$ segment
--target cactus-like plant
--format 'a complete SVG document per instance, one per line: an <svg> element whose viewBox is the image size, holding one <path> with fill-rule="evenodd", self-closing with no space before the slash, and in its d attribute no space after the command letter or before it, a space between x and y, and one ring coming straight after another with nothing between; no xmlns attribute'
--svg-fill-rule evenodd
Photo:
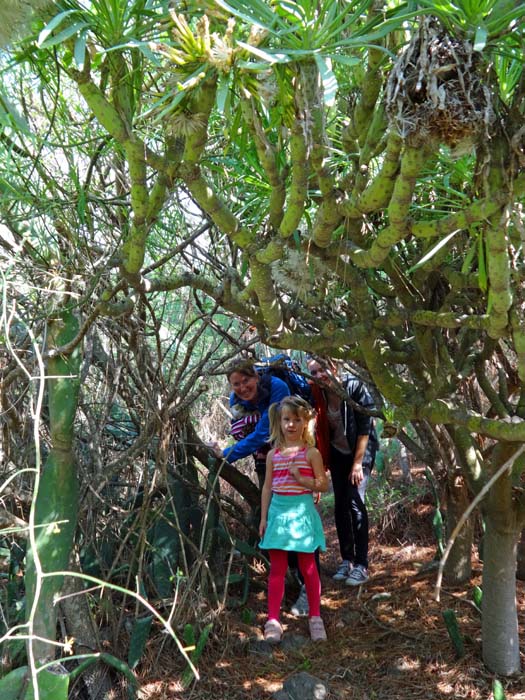
<svg viewBox="0 0 525 700"><path fill-rule="evenodd" d="M49 0L10 0L9 2L5 2L0 5L0 47L4 47L11 41L22 34L27 28L34 13L38 12L47 5L51 4Z"/></svg>

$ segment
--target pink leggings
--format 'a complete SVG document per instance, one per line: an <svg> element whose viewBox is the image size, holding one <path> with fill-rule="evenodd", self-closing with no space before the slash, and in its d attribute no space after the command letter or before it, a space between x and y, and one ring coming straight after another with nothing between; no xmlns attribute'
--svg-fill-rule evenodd
<svg viewBox="0 0 525 700"><path fill-rule="evenodd" d="M268 618L279 620L281 604L284 594L285 577L288 566L288 551L272 549L269 551L270 561L270 570L268 586ZM297 552L298 565L304 579L309 606L309 617L320 616L320 602L321 584L313 553Z"/></svg>

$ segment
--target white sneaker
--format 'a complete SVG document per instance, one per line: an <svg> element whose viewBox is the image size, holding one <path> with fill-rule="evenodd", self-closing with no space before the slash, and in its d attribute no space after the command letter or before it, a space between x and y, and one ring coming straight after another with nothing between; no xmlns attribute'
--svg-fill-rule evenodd
<svg viewBox="0 0 525 700"><path fill-rule="evenodd" d="M266 623L264 629L264 640L272 644L280 642L282 638L283 633L283 629L279 621L273 619L269 619Z"/></svg>
<svg viewBox="0 0 525 700"><path fill-rule="evenodd" d="M320 641L326 641L327 637L326 632L323 621L320 617L311 617L309 620L309 625L311 640L315 642Z"/></svg>
<svg viewBox="0 0 525 700"><path fill-rule="evenodd" d="M299 595L296 601L291 608L290 611L294 616L299 617L307 617L309 614L309 604L304 583L301 587Z"/></svg>
<svg viewBox="0 0 525 700"><path fill-rule="evenodd" d="M333 580L338 581L346 580L349 576L353 568L353 564L347 560L343 560L339 566L335 574L332 576Z"/></svg>
<svg viewBox="0 0 525 700"><path fill-rule="evenodd" d="M367 581L369 577L367 569L361 565L356 565L353 569L345 581L346 585L355 586L361 585Z"/></svg>

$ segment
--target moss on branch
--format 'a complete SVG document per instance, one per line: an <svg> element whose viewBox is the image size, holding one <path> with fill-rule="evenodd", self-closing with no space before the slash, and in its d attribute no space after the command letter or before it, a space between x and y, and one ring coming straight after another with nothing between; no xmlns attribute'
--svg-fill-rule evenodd
<svg viewBox="0 0 525 700"><path fill-rule="evenodd" d="M519 378L523 385L525 385L525 323L522 315L514 308L510 313L511 328L517 360L517 369Z"/></svg>
<svg viewBox="0 0 525 700"><path fill-rule="evenodd" d="M426 405L420 405L416 407L416 413L414 417L418 419L424 419L434 424L451 424L466 429L470 432L504 442L525 442L525 421L514 422L509 420L500 420L486 417L480 414L455 406L452 402L438 399Z"/></svg>
<svg viewBox="0 0 525 700"><path fill-rule="evenodd" d="M256 111L253 98L249 97L241 101L242 112L247 126L253 138L259 160L271 187L269 206L269 224L272 229L277 230L282 220L286 191L285 184L279 171L277 150L267 137L261 123L261 119Z"/></svg>
<svg viewBox="0 0 525 700"><path fill-rule="evenodd" d="M318 208L312 230L312 238L315 244L321 248L329 246L332 241L333 234L342 221L342 215L340 209L337 193L334 189L323 200Z"/></svg>
<svg viewBox="0 0 525 700"><path fill-rule="evenodd" d="M366 189L360 193L355 191L353 198L343 207L343 212L347 216L356 218L364 214L378 211L387 206L392 196L394 186L399 170L399 164L402 145L402 138L395 132L390 132L388 140L381 170L372 180Z"/></svg>
<svg viewBox="0 0 525 700"><path fill-rule="evenodd" d="M476 315L460 314L453 312L415 311L410 316L413 323L418 325L439 328L467 328L479 330L487 330L489 323L489 315Z"/></svg>
<svg viewBox="0 0 525 700"><path fill-rule="evenodd" d="M250 267L252 279L251 282L252 288L256 293L262 315L265 323L270 333L274 333L279 331L283 324L283 318L281 306L276 294L275 287L269 266L260 264L254 256L250 261Z"/></svg>
<svg viewBox="0 0 525 700"><path fill-rule="evenodd" d="M292 131L290 142L291 180L285 211L280 224L279 231L280 235L286 238L292 235L297 230L304 211L307 193L308 172L307 163L307 147L305 137L305 126L302 120L296 119Z"/></svg>
<svg viewBox="0 0 525 700"><path fill-rule="evenodd" d="M411 225L410 232L418 238L427 238L442 237L456 230L468 229L474 224L482 222L502 208L508 198L504 193L496 193L488 198L476 201L469 205L464 209L437 220L416 222Z"/></svg>
<svg viewBox="0 0 525 700"><path fill-rule="evenodd" d="M196 201L221 231L227 235L243 249L255 240L255 234L242 227L239 221L214 190L210 183L203 178L199 166L188 167L184 163L181 167L181 175Z"/></svg>
<svg viewBox="0 0 525 700"><path fill-rule="evenodd" d="M409 226L409 210L413 195L417 178L420 174L428 154L425 148L406 147L402 155L400 171L396 179L391 199L388 208L388 216L391 228L395 230L399 239L408 232Z"/></svg>

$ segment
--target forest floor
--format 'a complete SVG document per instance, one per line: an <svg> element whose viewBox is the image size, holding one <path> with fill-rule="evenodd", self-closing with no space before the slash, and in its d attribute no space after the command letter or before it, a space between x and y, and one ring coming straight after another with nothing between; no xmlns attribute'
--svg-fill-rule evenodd
<svg viewBox="0 0 525 700"><path fill-rule="evenodd" d="M155 643L151 645L139 673L141 700L268 700L291 675L304 671L322 680L330 689L326 699L363 700L455 700L459 698L474 700L492 700L494 677L481 662L481 616L472 599L473 588L481 585L481 563L473 552L473 577L466 586L453 588L443 585L439 603L435 595L437 573L436 546L431 523L434 506L432 497L421 471L410 487L399 486L390 492L388 508L371 509L370 579L364 586L355 588L334 582L331 577L338 563L337 540L329 494L321 504L328 549L322 556L322 614L327 628L328 642L314 644L308 641L297 647L277 646L271 654L257 653L257 642L265 620L266 578L263 566L243 608L223 612L218 616L198 666L201 678L184 689L180 686L181 658L174 646L169 654L165 644L161 655ZM286 638L296 634L307 638L307 620L295 618L287 612L297 593L295 586L288 586L283 617ZM454 609L464 641L465 655L458 660L441 615L444 609ZM506 700L525 700L525 673L511 678L500 678ZM525 583L518 580L519 623L522 652L525 636Z"/></svg>

